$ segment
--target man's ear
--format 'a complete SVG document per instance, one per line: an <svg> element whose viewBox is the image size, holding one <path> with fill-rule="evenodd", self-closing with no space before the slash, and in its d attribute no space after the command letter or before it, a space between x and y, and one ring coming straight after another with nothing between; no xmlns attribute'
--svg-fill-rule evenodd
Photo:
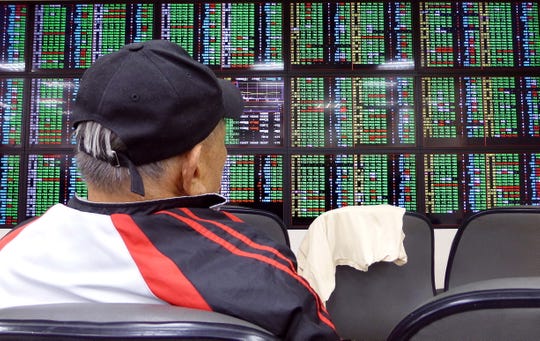
<svg viewBox="0 0 540 341"><path fill-rule="evenodd" d="M183 187L183 191L188 195L196 195L204 192L204 186L201 180L201 170L200 172L201 162L202 144L199 143L190 150L182 155L181 176L181 186Z"/></svg>

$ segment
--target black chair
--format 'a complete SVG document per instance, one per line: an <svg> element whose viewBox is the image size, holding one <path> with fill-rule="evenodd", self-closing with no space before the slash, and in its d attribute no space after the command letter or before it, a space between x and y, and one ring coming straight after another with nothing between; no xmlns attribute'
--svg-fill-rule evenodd
<svg viewBox="0 0 540 341"><path fill-rule="evenodd" d="M250 224L256 232L264 233L275 241L281 243L290 247L290 241L287 228L282 219L275 214L264 210L232 205L225 205L220 210L230 212L245 222Z"/></svg>
<svg viewBox="0 0 540 341"><path fill-rule="evenodd" d="M433 227L426 217L416 213L406 212L403 219L403 229L405 234L404 245L408 258L407 263L401 266L388 262L379 262L371 265L366 273L347 266L337 266L336 271L336 286L326 305L339 334L342 338L358 340L385 340L395 325L410 312L422 303L435 295L433 253Z"/></svg>
<svg viewBox="0 0 540 341"><path fill-rule="evenodd" d="M78 340L85 339L130 340L134 339L185 340L229 340L274 341L278 339L265 330L251 323L229 316L213 312L192 309L165 305L141 304L97 303L69 303L67 304L54 304L6 308L0 310L0 340Z"/></svg>
<svg viewBox="0 0 540 341"><path fill-rule="evenodd" d="M444 290L468 283L495 278L540 276L540 207L528 206L529 207L519 206L518 207L498 208L482 211L468 218L459 229L453 241L450 251L445 277Z"/></svg>
<svg viewBox="0 0 540 341"><path fill-rule="evenodd" d="M475 282L454 288L437 296L412 312L396 326L389 337L388 341L424 340L429 341L461 340L518 341L537 341L540 337L540 277L520 277L516 278L501 278Z"/></svg>

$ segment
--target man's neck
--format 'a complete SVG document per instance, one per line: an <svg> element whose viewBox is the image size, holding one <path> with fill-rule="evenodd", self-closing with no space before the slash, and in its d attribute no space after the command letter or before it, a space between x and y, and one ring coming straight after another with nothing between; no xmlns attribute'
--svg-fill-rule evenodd
<svg viewBox="0 0 540 341"><path fill-rule="evenodd" d="M145 195L143 196L137 194L132 192L128 189L120 191L112 192L107 192L93 188L90 186L88 186L88 201L97 202L108 203L129 202L133 202L151 200L163 199L180 196L187 195L184 193L174 193L170 191L161 190L157 191L150 187L150 188L145 187Z"/></svg>

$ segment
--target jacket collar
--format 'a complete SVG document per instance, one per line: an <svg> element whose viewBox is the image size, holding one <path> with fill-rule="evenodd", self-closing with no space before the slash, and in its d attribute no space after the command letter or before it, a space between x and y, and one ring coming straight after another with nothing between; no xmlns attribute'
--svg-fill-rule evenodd
<svg viewBox="0 0 540 341"><path fill-rule="evenodd" d="M70 199L67 206L78 210L92 213L103 214L125 213L126 214L150 214L161 210L180 207L201 208L208 208L215 209L227 202L226 198L216 193L211 193L195 196L186 196L155 200L140 201L136 202L111 203L92 202L76 196Z"/></svg>

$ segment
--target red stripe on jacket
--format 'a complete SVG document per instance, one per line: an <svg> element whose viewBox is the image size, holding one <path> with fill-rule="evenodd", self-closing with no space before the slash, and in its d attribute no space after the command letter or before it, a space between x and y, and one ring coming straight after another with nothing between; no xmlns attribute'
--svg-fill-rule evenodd
<svg viewBox="0 0 540 341"><path fill-rule="evenodd" d="M161 211L156 214L165 214L175 218L183 222L202 235L213 242L221 246L233 254L243 257L255 259L259 261L270 265L279 270L283 271L303 285L313 296L317 303L317 312L319 319L330 327L335 330L335 327L328 317L325 316L326 311L321 302L319 297L304 279L293 270L275 260L263 255L248 252L238 249L236 246L225 240L192 219L179 215L169 211Z"/></svg>
<svg viewBox="0 0 540 341"><path fill-rule="evenodd" d="M233 236L252 248L264 251L267 251L275 255L279 258L283 260L288 263L291 269L295 269L294 265L290 259L285 256L280 252L276 249L269 246L260 244L255 242L249 238L245 235L230 227L224 224L211 220L204 219L197 216L191 211L186 208L181 208L180 210L193 219L200 221L211 223L216 226ZM230 215L236 218L238 222L244 222L234 215Z"/></svg>
<svg viewBox="0 0 540 341"><path fill-rule="evenodd" d="M233 221L236 222L244 222L244 221L235 215L229 212L225 211L221 211L221 212Z"/></svg>
<svg viewBox="0 0 540 341"><path fill-rule="evenodd" d="M212 310L206 301L173 261L160 252L140 229L130 216L125 214L112 214L111 218L118 232L119 232L144 279L153 293L161 299L173 305L193 308L205 310Z"/></svg>

